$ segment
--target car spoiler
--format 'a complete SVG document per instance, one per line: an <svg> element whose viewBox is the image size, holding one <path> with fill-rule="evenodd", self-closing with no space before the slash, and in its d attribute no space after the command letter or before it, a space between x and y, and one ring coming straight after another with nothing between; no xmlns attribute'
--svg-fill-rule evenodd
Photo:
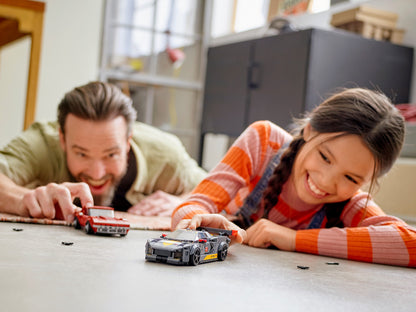
<svg viewBox="0 0 416 312"><path fill-rule="evenodd" d="M228 230L216 228L206 227L199 227L195 230L201 231L199 230L204 230L212 234L216 234L222 236L237 236L238 231L236 230Z"/></svg>

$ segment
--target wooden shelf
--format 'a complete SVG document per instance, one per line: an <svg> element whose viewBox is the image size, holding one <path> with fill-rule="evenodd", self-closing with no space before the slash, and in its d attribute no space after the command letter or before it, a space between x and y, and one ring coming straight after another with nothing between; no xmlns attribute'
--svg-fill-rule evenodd
<svg viewBox="0 0 416 312"><path fill-rule="evenodd" d="M8 44L25 36L26 36L26 34L19 31L18 26L18 21L14 19L11 19L0 17L0 46L3 46Z"/></svg>
<svg viewBox="0 0 416 312"><path fill-rule="evenodd" d="M39 67L40 62L41 44L43 24L43 17L45 9L45 3L37 1L21 0L0 0L0 48L13 42L23 37L27 36L31 36L31 45L29 71L28 79L24 123L24 130L34 121L36 107L36 103Z"/></svg>

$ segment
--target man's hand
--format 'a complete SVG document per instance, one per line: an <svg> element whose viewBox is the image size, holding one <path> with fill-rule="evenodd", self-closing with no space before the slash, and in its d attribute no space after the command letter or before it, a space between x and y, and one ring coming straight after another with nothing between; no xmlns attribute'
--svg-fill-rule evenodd
<svg viewBox="0 0 416 312"><path fill-rule="evenodd" d="M169 194L160 190L158 190L130 208L126 212L138 215L147 216L171 216L175 208L182 202L182 198L174 195Z"/></svg>
<svg viewBox="0 0 416 312"><path fill-rule="evenodd" d="M194 230L198 227L202 226L203 227L208 227L224 229L229 230L237 230L237 237L231 237L231 242L234 243L234 242L241 243L245 240L246 236L246 232L235 224L231 222L225 217L219 214L198 214L194 215L192 219L187 219L181 220L177 226L177 228L184 229L188 228Z"/></svg>
<svg viewBox="0 0 416 312"><path fill-rule="evenodd" d="M244 243L250 246L264 248L274 245L281 250L290 251L294 251L296 242L296 231L292 229L279 225L267 219L260 219L255 223L247 229L247 238Z"/></svg>
<svg viewBox="0 0 416 312"><path fill-rule="evenodd" d="M73 203L73 200L77 197L80 199L82 206L88 207L93 205L93 199L89 188L86 183L71 183L67 182L62 184L50 183L45 186L38 187L25 193L18 209L20 215L29 216L36 218L41 218L54 219L57 213L56 209L60 208L63 218L68 222L72 222L74 219L74 213L77 208Z"/></svg>

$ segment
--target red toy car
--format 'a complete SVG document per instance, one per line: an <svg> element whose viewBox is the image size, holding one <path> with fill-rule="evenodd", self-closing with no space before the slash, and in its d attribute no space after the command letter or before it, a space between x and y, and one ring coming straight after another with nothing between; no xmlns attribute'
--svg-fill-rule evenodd
<svg viewBox="0 0 416 312"><path fill-rule="evenodd" d="M96 206L91 207L83 208L81 212L76 212L75 215L74 225L76 229L84 228L85 232L88 234L95 234L99 233L106 234L118 234L121 236L126 236L130 228L130 224L126 219L114 217L114 209L110 207Z"/></svg>

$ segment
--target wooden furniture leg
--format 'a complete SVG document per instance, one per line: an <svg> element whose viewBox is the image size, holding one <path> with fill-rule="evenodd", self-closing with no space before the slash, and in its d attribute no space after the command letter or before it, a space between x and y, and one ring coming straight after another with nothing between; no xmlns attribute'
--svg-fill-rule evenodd
<svg viewBox="0 0 416 312"><path fill-rule="evenodd" d="M30 61L27 85L27 90L24 123L24 129L28 128L34 120L35 116L39 68L40 62L41 47L43 23L43 17L45 6L44 2L23 0L0 0L0 29L2 24L12 31L0 32L0 46L7 44L27 35L31 36L31 42Z"/></svg>

